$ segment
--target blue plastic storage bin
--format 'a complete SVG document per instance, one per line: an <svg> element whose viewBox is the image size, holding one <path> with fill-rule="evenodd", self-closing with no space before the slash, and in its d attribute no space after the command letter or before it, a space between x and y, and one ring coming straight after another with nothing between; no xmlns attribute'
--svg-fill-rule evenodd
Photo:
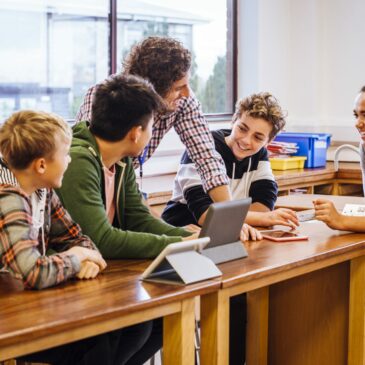
<svg viewBox="0 0 365 365"><path fill-rule="evenodd" d="M307 158L304 167L309 168L325 166L326 164L326 158L327 150L330 145L331 134L321 133L303 133L281 132L275 139L275 141L285 142L292 143L297 143L298 147L299 147L297 153L294 154L294 156L306 156Z"/></svg>

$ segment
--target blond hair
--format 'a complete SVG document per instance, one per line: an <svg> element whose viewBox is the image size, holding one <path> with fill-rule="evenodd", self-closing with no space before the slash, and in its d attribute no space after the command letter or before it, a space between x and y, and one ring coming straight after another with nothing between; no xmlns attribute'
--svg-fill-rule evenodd
<svg viewBox="0 0 365 365"><path fill-rule="evenodd" d="M71 141L72 135L71 130L67 123L60 117L54 114L39 111L23 110L12 114L0 128L0 152L9 167L16 169L26 169L34 159L42 157L52 158L56 148L56 136L58 135L67 142Z"/></svg>
<svg viewBox="0 0 365 365"><path fill-rule="evenodd" d="M262 118L273 126L269 136L271 140L277 133L284 128L286 121L285 122L286 113L282 109L279 104L276 98L266 91L262 93L253 94L237 102L236 107L235 113L233 117L233 122L234 122L241 118L243 113L254 118Z"/></svg>

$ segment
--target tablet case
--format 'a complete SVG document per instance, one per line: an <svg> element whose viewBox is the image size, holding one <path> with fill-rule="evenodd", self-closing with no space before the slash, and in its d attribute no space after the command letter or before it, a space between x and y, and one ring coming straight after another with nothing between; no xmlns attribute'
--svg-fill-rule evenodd
<svg viewBox="0 0 365 365"><path fill-rule="evenodd" d="M181 285L188 284L213 278L222 275L221 272L210 259L194 251L188 251L167 255L164 261L146 278L144 280L164 283L173 284L179 284Z"/></svg>
<svg viewBox="0 0 365 365"><path fill-rule="evenodd" d="M203 255L211 259L216 264L246 257L249 255L248 254L243 243L239 239L241 229L252 201L251 197L246 199L235 200L217 203L212 204L209 209L199 237L210 237L210 242L202 252Z"/></svg>
<svg viewBox="0 0 365 365"><path fill-rule="evenodd" d="M216 266L211 260L192 248L185 251L181 251L181 245L174 244L169 248L175 251L166 254L158 265L146 277L143 273L143 280L150 281L172 284L178 284L183 285L213 278L222 275L221 271ZM198 241L208 241L210 240L207 238L195 240ZM150 266L154 264L156 260L160 259L161 253ZM180 246L180 250L179 247L173 248L173 245ZM186 241L186 243L192 242L194 241Z"/></svg>

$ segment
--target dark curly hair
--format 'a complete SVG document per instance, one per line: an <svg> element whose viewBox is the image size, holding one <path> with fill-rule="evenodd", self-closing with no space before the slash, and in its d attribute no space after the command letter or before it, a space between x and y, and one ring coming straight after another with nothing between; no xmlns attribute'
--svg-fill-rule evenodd
<svg viewBox="0 0 365 365"><path fill-rule="evenodd" d="M270 134L270 139L274 138L284 127L286 123L285 119L286 113L282 109L279 104L277 99L268 92L263 92L261 93L253 94L237 102L236 107L235 113L233 117L233 121L240 119L243 113L254 118L261 118L269 122L272 126L272 130Z"/></svg>
<svg viewBox="0 0 365 365"><path fill-rule="evenodd" d="M365 92L365 86L363 86L360 91L361 92Z"/></svg>
<svg viewBox="0 0 365 365"><path fill-rule="evenodd" d="M165 97L171 88L173 83L183 78L189 70L191 65L191 52L183 46L180 42L174 39L166 37L149 37L132 47L131 51L126 57L123 63L123 74L130 74L139 76L144 78L151 82L159 96Z"/></svg>

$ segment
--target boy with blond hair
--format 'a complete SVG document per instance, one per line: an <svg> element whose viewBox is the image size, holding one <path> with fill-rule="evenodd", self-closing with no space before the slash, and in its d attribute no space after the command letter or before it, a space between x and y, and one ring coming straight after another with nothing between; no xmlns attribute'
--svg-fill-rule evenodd
<svg viewBox="0 0 365 365"><path fill-rule="evenodd" d="M94 278L106 265L100 254L88 237L82 235L79 226L73 222L62 206L57 196L52 189L60 187L63 175L70 161L69 150L71 139L71 131L67 124L59 117L41 112L21 111L12 115L0 129L0 151L3 157L0 161L0 210L1 214L0 255L3 266L16 277L23 280L25 287L40 289L55 285L74 276L81 278ZM46 257L46 249L51 249L57 253Z"/></svg>
<svg viewBox="0 0 365 365"><path fill-rule="evenodd" d="M69 151L71 142L71 131L68 125L58 116L42 112L28 111L15 112L0 128L0 194L0 266L9 271L11 275L22 280L26 288L43 289L63 282L70 278L89 279L94 278L106 267L106 263L92 241L86 236L82 234L80 228L62 206L58 197L52 189L61 187L63 175L70 161ZM147 322L139 325L97 336L71 344L27 356L25 360L57 364L127 364L129 359L143 347L144 342L150 331L151 324Z"/></svg>

